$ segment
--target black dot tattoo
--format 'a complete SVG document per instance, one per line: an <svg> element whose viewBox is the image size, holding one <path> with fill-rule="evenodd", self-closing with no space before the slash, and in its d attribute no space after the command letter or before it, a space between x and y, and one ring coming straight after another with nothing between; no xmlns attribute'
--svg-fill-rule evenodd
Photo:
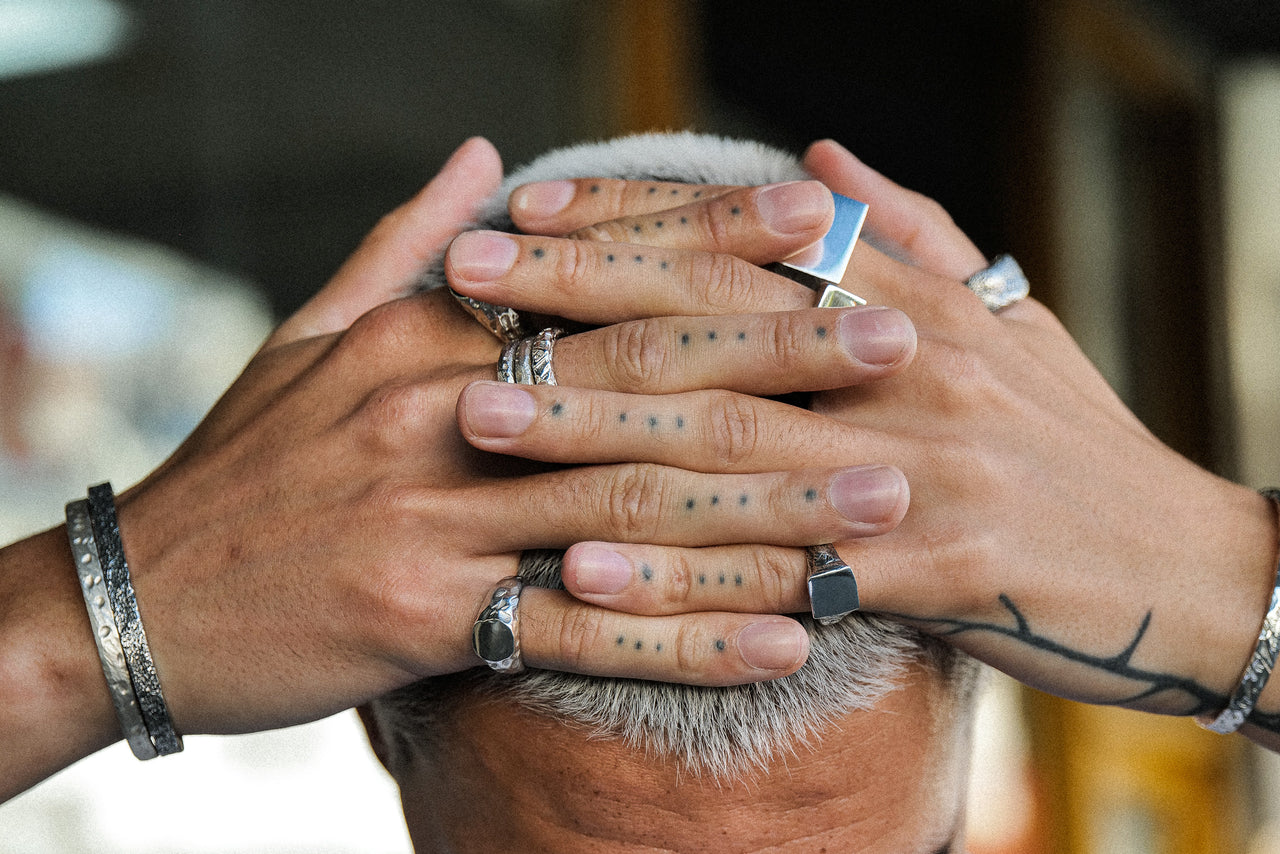
<svg viewBox="0 0 1280 854"><path fill-rule="evenodd" d="M714 646L717 651L721 652L725 651L726 647L726 643L723 639L719 639L715 641Z"/></svg>
<svg viewBox="0 0 1280 854"><path fill-rule="evenodd" d="M816 500L817 496L817 490L813 488L810 488L805 491L804 497L806 502L812 502Z"/></svg>
<svg viewBox="0 0 1280 854"><path fill-rule="evenodd" d="M660 220L659 220L654 223L655 227L660 229L664 227L664 221Z"/></svg>
<svg viewBox="0 0 1280 854"><path fill-rule="evenodd" d="M749 498L747 494L740 494L738 502L740 506L745 506L749 503Z"/></svg>
<svg viewBox="0 0 1280 854"><path fill-rule="evenodd" d="M615 261L615 256L612 254L608 254L606 257L607 262L612 263Z"/></svg>
<svg viewBox="0 0 1280 854"><path fill-rule="evenodd" d="M616 644L620 646L624 644L625 640L625 636L619 635L616 640Z"/></svg>
<svg viewBox="0 0 1280 854"><path fill-rule="evenodd" d="M824 326L820 326L815 329L816 336L820 339L824 339L827 334L827 328Z"/></svg>
<svg viewBox="0 0 1280 854"><path fill-rule="evenodd" d="M712 330L707 332L707 337L709 341L713 341L717 340L718 334L715 330Z"/></svg>
<svg viewBox="0 0 1280 854"><path fill-rule="evenodd" d="M561 416L564 410L564 405L559 402L555 402L551 407L550 411L553 416Z"/></svg>
<svg viewBox="0 0 1280 854"><path fill-rule="evenodd" d="M687 333L683 333L680 338L680 342L682 346L687 346L690 342L690 335Z"/></svg>
<svg viewBox="0 0 1280 854"><path fill-rule="evenodd" d="M696 500L692 498L688 498L685 503L685 510L690 511L694 509L696 505Z"/></svg>
<svg viewBox="0 0 1280 854"><path fill-rule="evenodd" d="M743 578L741 574L736 574L734 580L735 586L739 587L743 586Z"/></svg>
<svg viewBox="0 0 1280 854"><path fill-rule="evenodd" d="M742 342L746 340L747 336L745 331L739 331L736 336L738 341Z"/></svg>
<svg viewBox="0 0 1280 854"><path fill-rule="evenodd" d="M655 651L660 652L661 652L663 648L661 643L656 643L655 646Z"/></svg>
<svg viewBox="0 0 1280 854"><path fill-rule="evenodd" d="M655 416L650 415L648 419L648 426L652 429L656 429L659 425L659 419Z"/></svg>
<svg viewBox="0 0 1280 854"><path fill-rule="evenodd" d="M664 260L660 264L660 269L666 271L669 267L669 262Z"/></svg>
<svg viewBox="0 0 1280 854"><path fill-rule="evenodd" d="M718 575L718 582L721 586L725 585L726 581L726 577L723 573Z"/></svg>
<svg viewBox="0 0 1280 854"><path fill-rule="evenodd" d="M671 190L670 191L670 195L675 196L679 194L679 190L677 189L673 189Z"/></svg>
<svg viewBox="0 0 1280 854"><path fill-rule="evenodd" d="M720 501L719 495L713 495L710 500L711 506L717 506Z"/></svg>
<svg viewBox="0 0 1280 854"><path fill-rule="evenodd" d="M634 649L638 651L642 649L643 644L641 640L637 640L634 645Z"/></svg>
<svg viewBox="0 0 1280 854"><path fill-rule="evenodd" d="M628 417L626 412L621 412L623 413L619 413L619 423L626 423Z"/></svg>
<svg viewBox="0 0 1280 854"><path fill-rule="evenodd" d="M735 216L739 216L741 213L741 208L738 206L734 206L731 210L731 215Z"/></svg>
<svg viewBox="0 0 1280 854"><path fill-rule="evenodd" d="M688 224L688 218L683 216L680 218L680 222L683 226L684 225Z"/></svg>
<svg viewBox="0 0 1280 854"><path fill-rule="evenodd" d="M693 193L693 198L697 199L701 197L702 193L702 191L695 191L694 195Z"/></svg>
<svg viewBox="0 0 1280 854"><path fill-rule="evenodd" d="M643 580L647 582L651 581L653 577L653 570L651 566L647 564L643 564L641 570Z"/></svg>
<svg viewBox="0 0 1280 854"><path fill-rule="evenodd" d="M698 581L699 585L705 585L706 581L706 577L705 574L700 574L698 577Z"/></svg>
<svg viewBox="0 0 1280 854"><path fill-rule="evenodd" d="M544 257L546 253L544 249L540 247L532 249L532 254L535 258L540 259Z"/></svg>
<svg viewBox="0 0 1280 854"><path fill-rule="evenodd" d="M636 263L643 263L644 259L642 255L635 255L634 259Z"/></svg>
<svg viewBox="0 0 1280 854"><path fill-rule="evenodd" d="M598 194L601 189L599 185L591 185L589 192L593 194Z"/></svg>
<svg viewBox="0 0 1280 854"><path fill-rule="evenodd" d="M652 195L656 193L658 188L654 187L650 187L648 190L648 194Z"/></svg>
<svg viewBox="0 0 1280 854"><path fill-rule="evenodd" d="M636 233L641 233L642 231L642 226L638 224L637 224L633 226L633 232Z"/></svg>
<svg viewBox="0 0 1280 854"><path fill-rule="evenodd" d="M676 421L676 425L677 429L683 429L685 425L684 420L682 416L677 416Z"/></svg>

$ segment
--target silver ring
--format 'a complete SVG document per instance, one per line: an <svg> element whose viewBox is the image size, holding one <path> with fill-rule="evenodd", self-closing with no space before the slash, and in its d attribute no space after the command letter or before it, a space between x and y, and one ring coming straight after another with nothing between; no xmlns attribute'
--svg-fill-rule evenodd
<svg viewBox="0 0 1280 854"><path fill-rule="evenodd" d="M553 364L554 341L563 335L563 330L556 327L547 327L535 335L518 338L507 343L499 355L495 371L498 380L507 383L557 385Z"/></svg>
<svg viewBox="0 0 1280 854"><path fill-rule="evenodd" d="M462 307L496 337L503 342L510 342L524 335L521 319L514 309L487 303L462 295L450 288L450 292Z"/></svg>
<svg viewBox="0 0 1280 854"><path fill-rule="evenodd" d="M808 588L813 619L823 625L833 625L860 608L857 584L853 571L840 557L831 544L807 547L808 579Z"/></svg>
<svg viewBox="0 0 1280 854"><path fill-rule="evenodd" d="M997 257L989 267L979 271L967 279L964 284L979 297L987 308L993 313L1027 297L1030 291L1029 281L1020 267L1011 255L1004 254Z"/></svg>
<svg viewBox="0 0 1280 854"><path fill-rule="evenodd" d="M502 579L495 588L488 603L480 612L473 625L473 650L493 671L515 675L525 670L521 654L519 613L518 608L524 583L519 577L513 576Z"/></svg>

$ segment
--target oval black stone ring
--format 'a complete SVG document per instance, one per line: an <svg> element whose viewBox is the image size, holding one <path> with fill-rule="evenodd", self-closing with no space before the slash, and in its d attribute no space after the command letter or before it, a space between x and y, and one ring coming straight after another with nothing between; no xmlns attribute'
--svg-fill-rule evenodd
<svg viewBox="0 0 1280 854"><path fill-rule="evenodd" d="M494 671L509 674L516 674L525 670L521 654L518 607L524 583L520 578L513 576L502 579L493 591L489 602L480 612L473 625L473 647L477 655Z"/></svg>

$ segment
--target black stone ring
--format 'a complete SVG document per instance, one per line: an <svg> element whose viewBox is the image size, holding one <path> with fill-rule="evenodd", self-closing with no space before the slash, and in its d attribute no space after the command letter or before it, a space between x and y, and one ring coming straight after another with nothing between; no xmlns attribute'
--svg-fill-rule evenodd
<svg viewBox="0 0 1280 854"><path fill-rule="evenodd" d="M819 624L828 625L840 622L847 615L859 609L860 605L857 583L852 570L840 557L831 544L807 547L808 567L809 571L808 586L812 616Z"/></svg>
<svg viewBox="0 0 1280 854"><path fill-rule="evenodd" d="M524 583L520 578L513 576L502 579L493 591L490 601L480 612L473 625L473 647L477 655L494 671L509 674L516 674L525 670L521 654L518 607Z"/></svg>

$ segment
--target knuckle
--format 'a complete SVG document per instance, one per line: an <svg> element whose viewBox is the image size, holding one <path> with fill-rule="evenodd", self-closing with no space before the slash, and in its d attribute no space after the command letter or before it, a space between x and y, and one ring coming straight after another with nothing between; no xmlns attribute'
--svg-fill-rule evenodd
<svg viewBox="0 0 1280 854"><path fill-rule="evenodd" d="M559 241L557 245L557 280L559 285L570 292L575 292L579 283L590 280L594 266L593 262L594 256L586 244L579 241Z"/></svg>
<svg viewBox="0 0 1280 854"><path fill-rule="evenodd" d="M806 344L813 333L811 321L805 320L803 315L797 313L790 312L775 315L772 320L771 350L768 354L779 371L785 371L799 364L806 352Z"/></svg>
<svg viewBox="0 0 1280 854"><path fill-rule="evenodd" d="M400 384L376 389L366 400L361 410L360 423L365 436L376 446L388 450L402 448L416 439L421 425L433 408L433 396L428 388L420 384Z"/></svg>
<svg viewBox="0 0 1280 854"><path fill-rule="evenodd" d="M664 497L666 484L658 466L644 463L634 463L619 467L612 478L606 478L604 484L606 492L604 499L605 510L617 533L628 539L646 541L656 535L660 526L660 511L665 504Z"/></svg>
<svg viewBox="0 0 1280 854"><path fill-rule="evenodd" d="M756 405L752 399L728 392L720 391L715 393L715 399L712 405L712 415L709 421L713 448L718 460L732 468L748 462L756 452L760 441L759 419Z"/></svg>
<svg viewBox="0 0 1280 854"><path fill-rule="evenodd" d="M682 551L677 554L670 567L667 580L662 592L662 603L670 608L678 608L690 602L693 595L693 579L696 573L696 568L691 561L688 553Z"/></svg>
<svg viewBox="0 0 1280 854"><path fill-rule="evenodd" d="M747 264L730 255L713 254L708 256L702 256L695 266L702 266L701 270L695 269L694 282L702 281L704 285L701 294L695 294L712 313L728 313L744 304L751 290L752 278Z"/></svg>
<svg viewBox="0 0 1280 854"><path fill-rule="evenodd" d="M802 572L798 569L795 553L773 548L755 550L756 572L764 601L776 607L786 607L795 601Z"/></svg>
<svg viewBox="0 0 1280 854"><path fill-rule="evenodd" d="M618 220L609 221L595 224L578 229L570 234L571 238L591 242L622 242L626 240L626 225Z"/></svg>
<svg viewBox="0 0 1280 854"><path fill-rule="evenodd" d="M718 203L696 208L697 226L701 232L705 234L711 251L725 251L732 246L733 231L723 203Z"/></svg>
<svg viewBox="0 0 1280 854"><path fill-rule="evenodd" d="M669 363L669 354L660 324L652 319L635 321L609 327L605 340L605 365L609 366L617 390L639 393L653 393L662 390Z"/></svg>
<svg viewBox="0 0 1280 854"><path fill-rule="evenodd" d="M400 350L421 340L420 314L413 300L399 300L383 304L367 312L356 320L338 344L339 351L353 351L354 358L365 358L365 354L372 356Z"/></svg>
<svg viewBox="0 0 1280 854"><path fill-rule="evenodd" d="M604 621L605 611L587 606L574 606L563 609L559 614L556 634L559 654L563 662L571 667L580 667L591 655L593 651L598 652L604 648L606 626Z"/></svg>

